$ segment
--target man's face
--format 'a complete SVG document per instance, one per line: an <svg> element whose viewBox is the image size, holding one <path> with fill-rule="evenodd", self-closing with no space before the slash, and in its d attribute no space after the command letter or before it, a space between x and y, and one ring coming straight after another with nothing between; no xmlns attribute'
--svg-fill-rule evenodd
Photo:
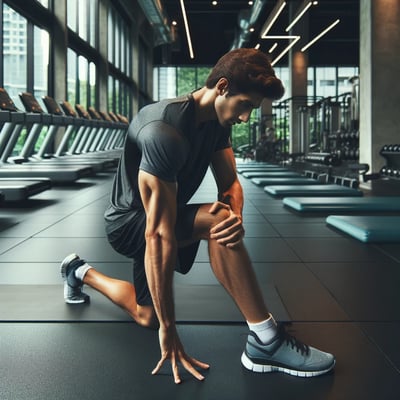
<svg viewBox="0 0 400 400"><path fill-rule="evenodd" d="M215 101L215 108L218 120L222 126L227 127L243 122L247 122L253 109L260 107L263 97L259 94L252 92L244 94L239 93L231 94L228 92L218 95Z"/></svg>

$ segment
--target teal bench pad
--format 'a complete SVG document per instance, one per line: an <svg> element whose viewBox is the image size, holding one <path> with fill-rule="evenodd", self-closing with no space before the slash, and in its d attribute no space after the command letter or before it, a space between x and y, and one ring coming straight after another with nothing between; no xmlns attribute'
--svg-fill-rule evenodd
<svg viewBox="0 0 400 400"><path fill-rule="evenodd" d="M338 196L352 196L354 197L363 196L362 192L356 189L351 188L334 184L324 184L322 185L283 185L265 186L264 191L269 194L276 197L286 197L305 196L309 197Z"/></svg>
<svg viewBox="0 0 400 400"><path fill-rule="evenodd" d="M299 177L304 176L299 173L292 171L283 170L279 171L272 170L270 171L263 171L265 172L257 171L251 171L243 172L242 175L247 178L263 177L267 178L268 177Z"/></svg>
<svg viewBox="0 0 400 400"><path fill-rule="evenodd" d="M364 211L375 212L381 212L400 211L400 197L379 196L375 197L345 197L347 198L337 197L314 198L306 197L286 197L282 200L284 205L299 212L348 212L355 211L360 212Z"/></svg>
<svg viewBox="0 0 400 400"><path fill-rule="evenodd" d="M264 178L252 178L251 181L255 184L259 186L280 185L318 185L323 183L313 179L302 176L300 177L290 177L284 178L286 177L278 178L280 177Z"/></svg>
<svg viewBox="0 0 400 400"><path fill-rule="evenodd" d="M376 242L400 242L400 216L344 216L332 215L326 218L326 223L331 226L365 243Z"/></svg>
<svg viewBox="0 0 400 400"><path fill-rule="evenodd" d="M279 166L274 166L270 165L272 166L262 167L236 167L236 171L241 174L245 173L246 172L263 172L282 171L288 171L288 168L283 167Z"/></svg>

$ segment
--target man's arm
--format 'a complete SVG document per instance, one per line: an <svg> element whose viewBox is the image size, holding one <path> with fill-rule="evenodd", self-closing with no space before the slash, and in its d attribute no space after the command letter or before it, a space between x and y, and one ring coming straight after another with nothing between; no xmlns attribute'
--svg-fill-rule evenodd
<svg viewBox="0 0 400 400"><path fill-rule="evenodd" d="M243 191L237 175L234 154L232 148L226 148L215 153L212 160L212 170L217 184L219 195L219 200L230 205L231 209L238 215L242 216L243 202Z"/></svg>
<svg viewBox="0 0 400 400"><path fill-rule="evenodd" d="M159 334L161 353L161 358L152 374L157 373L166 359L170 359L173 371L175 383L181 383L178 368L178 361L199 380L205 379L194 367L208 368L209 366L186 355L176 330L173 291L173 276L177 255L177 243L175 235L176 213L176 194L177 188L175 183L163 181L148 173L139 171L139 187L146 214L146 230L145 237L146 241L145 264L146 275L156 314L160 323Z"/></svg>
<svg viewBox="0 0 400 400"><path fill-rule="evenodd" d="M220 201L215 203L210 210L212 214L222 207L221 203L228 205L230 212L230 217L226 220L214 227L211 231L211 238L217 239L218 242L229 247L235 247L236 244L241 241L244 235L244 230L242 225L243 197L243 191L237 175L234 154L232 148L226 148L215 153L212 159L211 167L218 187L218 200Z"/></svg>

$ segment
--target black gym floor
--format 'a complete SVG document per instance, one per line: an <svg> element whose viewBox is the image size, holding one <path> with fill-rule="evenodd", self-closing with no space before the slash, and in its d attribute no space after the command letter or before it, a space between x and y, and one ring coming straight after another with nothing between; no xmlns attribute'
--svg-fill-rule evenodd
<svg viewBox="0 0 400 400"><path fill-rule="evenodd" d="M277 320L293 322L290 328L301 340L337 355L337 364L334 373L311 379L298 378L280 374L254 374L244 369L240 364L247 328L229 297L220 287L210 271L206 247L202 245L192 271L186 276L175 276L175 291L178 328L188 354L211 364L205 382L198 382L185 372L183 385L175 385L168 366L157 377L150 374L159 358L158 333L139 327L114 305L90 289L91 305L69 306L64 303L58 263L69 253L76 252L105 273L124 279L132 277L130 261L114 252L105 239L102 215L108 198L113 174L104 173L67 186L57 186L21 204L0 208L0 400L119 399L204 399L208 400L265 399L367 400L400 399L400 248L398 244L367 245L336 232L326 226L324 215L301 217L284 208L281 199L275 199L241 176L246 197L245 212L246 243L266 299ZM215 188L208 175L194 201L213 201Z"/></svg>

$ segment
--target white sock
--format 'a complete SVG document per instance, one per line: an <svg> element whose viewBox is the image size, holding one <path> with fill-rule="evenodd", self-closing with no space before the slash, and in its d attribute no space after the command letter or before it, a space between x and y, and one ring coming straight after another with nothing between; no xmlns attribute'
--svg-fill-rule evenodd
<svg viewBox="0 0 400 400"><path fill-rule="evenodd" d="M258 323L251 323L247 322L248 325L250 330L255 333L262 343L265 344L269 342L276 336L277 332L277 324L271 314L268 319Z"/></svg>
<svg viewBox="0 0 400 400"><path fill-rule="evenodd" d="M83 281L84 277L86 274L88 270L92 268L89 264L86 263L76 269L75 272L75 277L80 280Z"/></svg>

